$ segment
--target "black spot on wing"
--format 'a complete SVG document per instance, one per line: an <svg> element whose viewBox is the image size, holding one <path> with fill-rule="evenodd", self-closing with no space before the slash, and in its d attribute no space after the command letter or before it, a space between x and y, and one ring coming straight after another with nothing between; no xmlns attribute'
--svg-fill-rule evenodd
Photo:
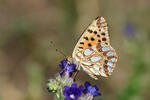
<svg viewBox="0 0 150 100"><path fill-rule="evenodd" d="M78 47L81 49L83 49L83 47Z"/></svg>
<svg viewBox="0 0 150 100"><path fill-rule="evenodd" d="M94 31L94 34L97 34L97 31Z"/></svg>
<svg viewBox="0 0 150 100"><path fill-rule="evenodd" d="M84 44L84 42L80 42L80 44Z"/></svg>
<svg viewBox="0 0 150 100"><path fill-rule="evenodd" d="M86 40L89 40L88 37L82 37Z"/></svg>
<svg viewBox="0 0 150 100"><path fill-rule="evenodd" d="M102 34L103 35L105 35L104 31Z"/></svg>
<svg viewBox="0 0 150 100"><path fill-rule="evenodd" d="M91 47L92 46L91 43L88 43L88 46Z"/></svg>
<svg viewBox="0 0 150 100"><path fill-rule="evenodd" d="M98 42L101 42L101 40L98 40Z"/></svg>
<svg viewBox="0 0 150 100"><path fill-rule="evenodd" d="M104 36L104 38L102 38L102 41L106 41L107 40Z"/></svg>
<svg viewBox="0 0 150 100"><path fill-rule="evenodd" d="M90 33L94 32L92 30L88 29L88 32Z"/></svg>
<svg viewBox="0 0 150 100"><path fill-rule="evenodd" d="M99 33L97 36L98 37L100 37Z"/></svg>
<svg viewBox="0 0 150 100"><path fill-rule="evenodd" d="M91 39L91 41L94 41L95 40L92 36Z"/></svg>

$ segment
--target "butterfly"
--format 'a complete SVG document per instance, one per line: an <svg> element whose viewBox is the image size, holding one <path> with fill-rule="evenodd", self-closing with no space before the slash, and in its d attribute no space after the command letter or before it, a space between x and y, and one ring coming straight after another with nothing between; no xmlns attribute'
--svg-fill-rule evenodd
<svg viewBox="0 0 150 100"><path fill-rule="evenodd" d="M84 31L76 45L72 54L71 60L79 66L79 70L81 66L82 68L85 72L86 72L93 78L96 80L99 79L96 77L100 75L106 77L110 76L114 69L116 65L117 59L118 58L116 52L114 51L116 50L111 47L110 42L108 31L108 26L106 20L102 17L97 17L97 18L93 20L91 24L89 24L89 25Z"/></svg>

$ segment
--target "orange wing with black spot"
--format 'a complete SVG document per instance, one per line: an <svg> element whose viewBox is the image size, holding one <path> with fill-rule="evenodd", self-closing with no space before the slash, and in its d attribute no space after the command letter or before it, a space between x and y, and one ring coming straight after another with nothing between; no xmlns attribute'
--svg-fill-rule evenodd
<svg viewBox="0 0 150 100"><path fill-rule="evenodd" d="M73 57L79 64L83 69L85 71L92 77L95 79L97 79L97 77L95 76L100 75L106 77L108 77L112 72L116 64L117 60L117 56L115 50L111 47L109 37L108 30L108 26L106 20L102 17L97 17L87 28L84 32L83 34L76 45L72 55Z"/></svg>

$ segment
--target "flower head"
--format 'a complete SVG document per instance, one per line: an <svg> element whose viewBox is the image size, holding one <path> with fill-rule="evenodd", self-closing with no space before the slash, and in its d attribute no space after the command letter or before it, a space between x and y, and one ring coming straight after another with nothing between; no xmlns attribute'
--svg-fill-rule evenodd
<svg viewBox="0 0 150 100"><path fill-rule="evenodd" d="M85 84L85 88L83 92L84 94L88 94L87 93L95 97L96 96L101 96L101 93L98 93L99 88L95 85L93 87L89 82L85 82L84 86Z"/></svg>
<svg viewBox="0 0 150 100"><path fill-rule="evenodd" d="M82 90L83 92L84 88L81 84L78 88L77 85L78 84L74 83L70 86L72 87L66 86L64 86L63 96L64 95L65 96L65 100L74 100L78 99L78 96L79 98L82 94Z"/></svg>
<svg viewBox="0 0 150 100"><path fill-rule="evenodd" d="M68 61L66 60L62 60L60 65L58 66L62 69L64 69L67 64Z"/></svg>
<svg viewBox="0 0 150 100"><path fill-rule="evenodd" d="M74 63L70 64L69 64L67 60L62 60L60 65L59 66L62 70L60 73L61 76L65 73L69 75L69 77L71 77L73 72L76 72L77 71L76 66Z"/></svg>
<svg viewBox="0 0 150 100"><path fill-rule="evenodd" d="M57 81L53 79L49 79L46 86L49 93L50 92L56 93L58 89L58 85L59 86Z"/></svg>

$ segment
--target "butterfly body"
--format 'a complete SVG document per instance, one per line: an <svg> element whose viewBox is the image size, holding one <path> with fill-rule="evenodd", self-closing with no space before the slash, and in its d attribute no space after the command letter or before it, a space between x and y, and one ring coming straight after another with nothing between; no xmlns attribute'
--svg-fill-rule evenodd
<svg viewBox="0 0 150 100"><path fill-rule="evenodd" d="M111 47L109 37L108 30L108 26L105 19L102 17L97 17L87 28L83 33L75 47L72 56L72 60L79 65L79 67L81 66L85 72L86 72L93 78L97 80L97 77L95 77L100 75L106 77L110 76L113 71L114 68L117 61L117 56L115 50Z"/></svg>

